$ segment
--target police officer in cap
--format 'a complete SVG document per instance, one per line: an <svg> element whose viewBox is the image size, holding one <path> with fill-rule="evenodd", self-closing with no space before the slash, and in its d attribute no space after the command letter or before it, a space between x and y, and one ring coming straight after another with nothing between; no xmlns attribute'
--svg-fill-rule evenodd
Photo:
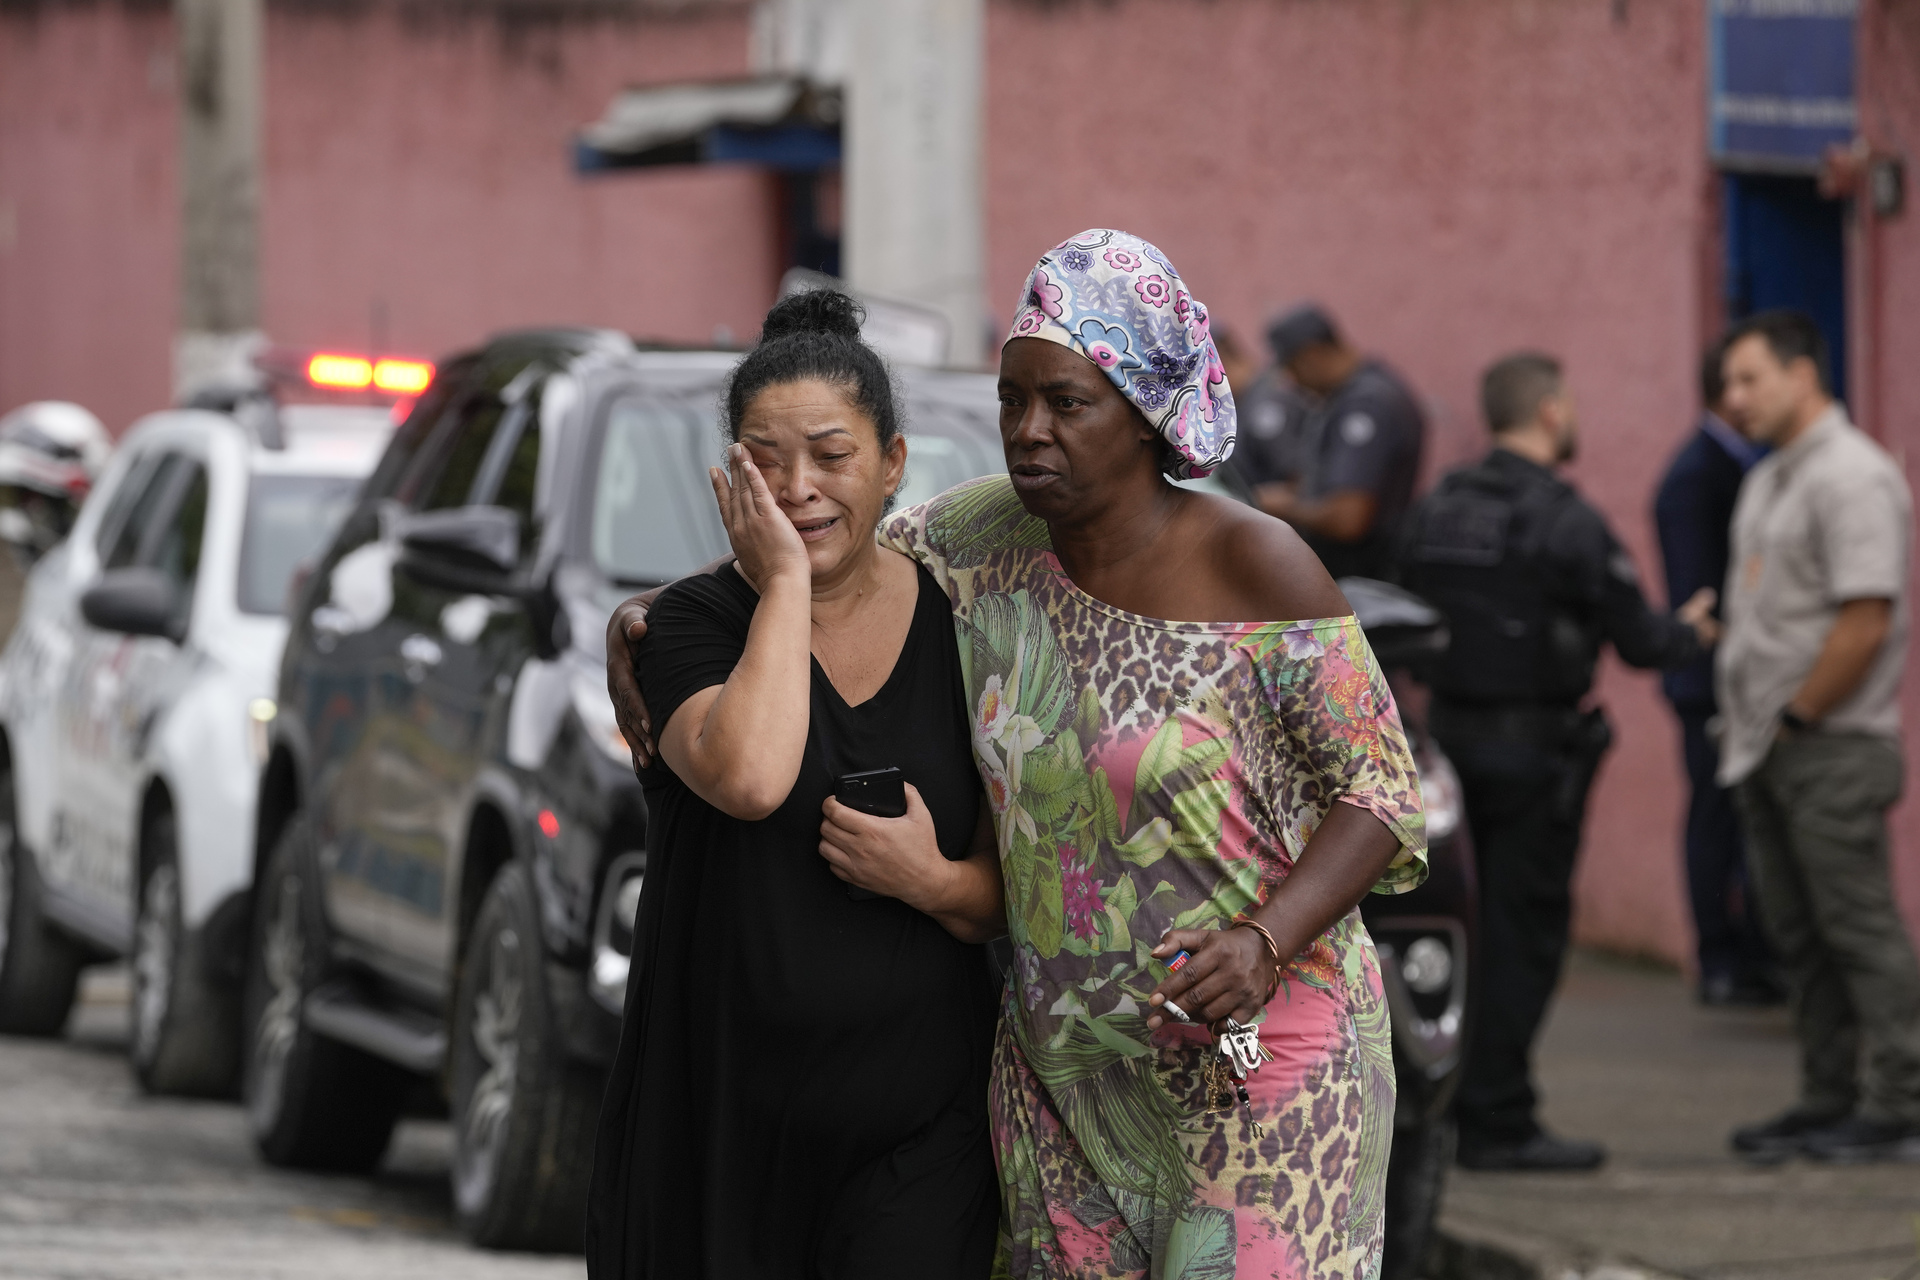
<svg viewBox="0 0 1920 1280"><path fill-rule="evenodd" d="M1270 373L1242 394L1235 384L1243 424L1240 471L1254 486L1259 505L1270 514L1288 521L1316 552L1332 576L1387 577L1397 529L1411 500L1427 429L1415 399L1399 377L1383 363L1363 356L1344 340L1325 311L1309 303L1283 314L1269 327L1268 338L1284 381Z"/></svg>
<svg viewBox="0 0 1920 1280"><path fill-rule="evenodd" d="M1459 772L1479 861L1481 982L1457 1104L1460 1164L1477 1169L1591 1169L1605 1160L1600 1144L1556 1138L1540 1128L1530 1070L1531 1049L1569 945L1570 885L1588 788L1612 734L1599 708L1583 708L1603 641L1636 668L1675 668L1689 663L1717 638L1712 589L1701 589L1672 616L1653 611L1642 596L1632 562L1602 519L1554 470L1574 456L1577 434L1574 408L1555 358L1523 352L1498 361L1482 377L1482 402L1495 446L1483 461L1448 475L1408 518L1402 549L1402 581L1444 611L1452 634L1449 648L1432 669L1430 727Z"/></svg>

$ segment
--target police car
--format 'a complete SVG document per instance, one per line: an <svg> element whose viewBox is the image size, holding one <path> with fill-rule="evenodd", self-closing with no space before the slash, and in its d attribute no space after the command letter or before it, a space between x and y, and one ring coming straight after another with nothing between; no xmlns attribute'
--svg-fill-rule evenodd
<svg viewBox="0 0 1920 1280"><path fill-rule="evenodd" d="M395 392L422 391L433 376L430 364L328 355L305 361L307 391L346 388L348 403L283 404L259 392L230 395L221 408L169 409L136 422L80 512L69 537L35 565L17 628L0 661L0 1032L55 1035L66 1020L83 966L129 956L133 962L131 1058L138 1081L149 1091L227 1094L237 1082L238 971L213 959L237 950L218 942L224 931L243 929L252 865L255 799L286 628L282 607L298 565L324 547L392 433Z"/></svg>

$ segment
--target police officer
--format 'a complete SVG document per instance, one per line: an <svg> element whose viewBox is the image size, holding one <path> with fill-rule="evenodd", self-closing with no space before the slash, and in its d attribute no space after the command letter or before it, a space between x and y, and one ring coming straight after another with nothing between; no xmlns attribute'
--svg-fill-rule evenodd
<svg viewBox="0 0 1920 1280"><path fill-rule="evenodd" d="M1498 361L1482 377L1482 403L1495 446L1483 461L1448 475L1409 517L1402 549L1403 581L1446 613L1452 642L1432 670L1430 727L1459 771L1479 860L1481 983L1457 1107L1460 1164L1477 1169L1590 1169L1605 1160L1599 1144L1555 1138L1538 1125L1530 1052L1569 943L1570 885L1587 791L1611 733L1599 708L1582 710L1603 640L1635 667L1675 667L1693 660L1716 637L1712 590L1701 590L1674 615L1655 613L1642 597L1631 561L1599 515L1553 472L1576 452L1577 420L1556 359L1523 352Z"/></svg>
<svg viewBox="0 0 1920 1280"><path fill-rule="evenodd" d="M1322 309L1309 303L1283 314L1269 327L1268 340L1285 381L1271 373L1257 381L1246 398L1235 392L1244 420L1242 474L1253 482L1260 507L1293 525L1334 576L1387 577L1397 530L1413 495L1427 428L1415 399L1400 378L1382 362L1365 357L1348 344Z"/></svg>

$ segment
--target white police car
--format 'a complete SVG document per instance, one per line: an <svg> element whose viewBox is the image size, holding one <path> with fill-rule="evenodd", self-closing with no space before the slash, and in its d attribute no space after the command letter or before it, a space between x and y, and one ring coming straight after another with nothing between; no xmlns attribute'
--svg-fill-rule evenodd
<svg viewBox="0 0 1920 1280"><path fill-rule="evenodd" d="M0 660L0 1031L55 1035L67 1019L81 967L131 956L134 976L131 1053L138 1081L150 1091L226 1093L236 1084L238 973L222 972L219 932L245 926L245 894L251 880L256 796L286 628L282 606L297 565L324 547L384 449L394 418L386 403L279 405L255 395L219 411L184 409L150 414L131 429L64 542L35 566L17 629Z"/></svg>

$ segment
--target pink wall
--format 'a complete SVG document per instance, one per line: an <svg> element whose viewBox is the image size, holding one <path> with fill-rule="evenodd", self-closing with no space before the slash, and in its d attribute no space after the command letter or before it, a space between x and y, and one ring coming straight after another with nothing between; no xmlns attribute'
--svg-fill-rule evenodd
<svg viewBox="0 0 1920 1280"><path fill-rule="evenodd" d="M1647 510L1653 485L1691 420L1695 363L1702 339L1703 245L1709 230L1702 113L1703 19L1697 4L1616 6L1608 0L1454 0L1444 6L1365 0L1342 4L1134 0L1114 5L994 6L989 27L990 298L1005 314L1037 252L1087 225L1122 225L1159 243L1220 321L1257 343L1263 318L1286 301L1310 296L1329 304L1358 343L1398 364L1433 407L1432 467L1452 466L1485 448L1475 406L1477 372L1507 349L1536 345L1563 356L1582 413L1586 447L1573 478L1613 521L1657 593L1662 589ZM1677 736L1652 677L1608 667L1600 686L1619 735L1597 792L1578 884L1579 932L1591 941L1677 958L1689 947L1677 850L1681 805Z"/></svg>
<svg viewBox="0 0 1920 1280"><path fill-rule="evenodd" d="M166 10L103 4L0 11L0 412L33 398L68 398L89 406L117 433L139 414L164 402L170 390L170 342L176 316L178 218L175 181L176 126L172 21Z"/></svg>
<svg viewBox="0 0 1920 1280"><path fill-rule="evenodd" d="M608 325L646 336L704 343L723 325L742 340L754 335L778 277L769 178L748 168L616 173L584 179L572 170L572 136L629 83L742 74L748 57L744 9L717 4L687 15L523 23L483 15L407 21L395 5L323 11L268 7L260 319L273 340L291 344L371 346L438 357L506 327L552 323ZM45 6L0 17L0 411L32 398L69 397L94 409L114 431L168 401L178 275L174 34L166 10L106 3Z"/></svg>
<svg viewBox="0 0 1920 1280"><path fill-rule="evenodd" d="M1660 582L1648 511L1651 488L1691 421L1695 353L1718 321L1717 215L1703 141L1703 0L1655 4L1600 0L1053 0L994 0L988 18L987 210L990 300L1004 321L1035 254L1086 225L1122 225L1160 242L1222 322L1256 344L1263 317L1293 298L1324 300L1361 344L1400 365L1432 407L1431 472L1464 461L1485 446L1474 406L1477 371L1503 351L1529 344L1562 354L1582 409L1586 447L1573 478L1607 512L1657 595ZM570 138L623 84L741 73L747 53L740 7L713 3L685 16L521 24L491 17L402 18L397 6L269 8L262 320L277 341L444 353L509 325L586 322L688 341L755 333L778 269L768 179L750 170L655 171L583 179L570 169ZM0 18L0 407L47 394L81 399L117 428L165 399L176 273L172 35L165 13L102 3ZM1676 734L1653 678L1609 663L1599 685L1619 733L1596 794L1579 883L1579 929L1587 940L1681 960L1691 949L1678 856L1682 796ZM1857 236L1863 273L1878 289L1862 318L1879 336L1869 425L1904 458L1920 421L1920 208ZM1920 158L1920 8L1908 0L1867 0L1863 7L1863 121L1875 144ZM1900 812L1900 886L1920 923L1920 803ZM1906 692L1920 754L1920 679Z"/></svg>
<svg viewBox="0 0 1920 1280"><path fill-rule="evenodd" d="M1906 156L1908 209L1891 221L1868 221L1851 246L1861 258L1855 280L1867 280L1869 294L1855 314L1877 335L1866 376L1871 388L1863 422L1905 465L1910 486L1920 492L1920 202L1920 7L1909 0L1872 0L1862 6L1861 116L1863 132L1874 147ZM1920 803L1909 797L1896 812L1894 828L1898 886L1910 922L1920 922ZM1915 762L1920 760L1920 676L1911 657L1903 692L1910 793ZM1916 599L1920 599L1920 575L1916 575Z"/></svg>
<svg viewBox="0 0 1920 1280"><path fill-rule="evenodd" d="M739 9L706 17L579 20L516 29L487 16L410 23L390 6L336 16L275 8L268 26L263 320L274 340L297 344L371 345L383 333L387 348L438 356L505 327L554 323L608 325L641 335L705 342L723 325L745 340L755 334L777 278L768 178L746 168L615 173L583 179L572 168L572 135L627 84L743 74L747 55L745 20Z"/></svg>

